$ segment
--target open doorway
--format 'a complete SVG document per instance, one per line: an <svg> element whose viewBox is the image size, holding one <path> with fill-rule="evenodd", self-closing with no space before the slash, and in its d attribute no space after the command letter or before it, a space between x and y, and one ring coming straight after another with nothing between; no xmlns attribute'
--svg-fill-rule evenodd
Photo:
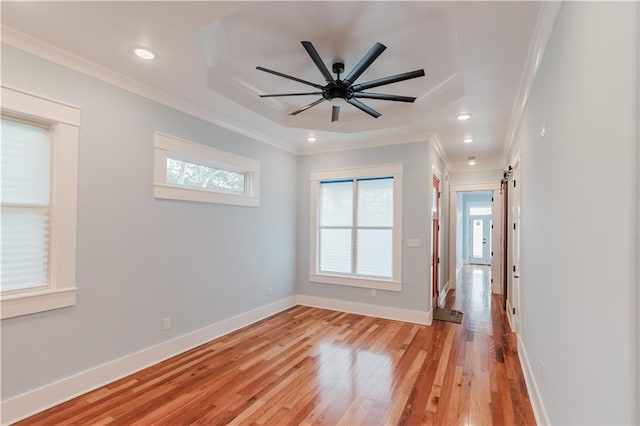
<svg viewBox="0 0 640 426"><path fill-rule="evenodd" d="M440 179L435 175L433 175L433 191L432 214L432 257L431 261L432 281L432 306L436 308L439 304L440 294L440 215Z"/></svg>
<svg viewBox="0 0 640 426"><path fill-rule="evenodd" d="M493 214L492 201L493 193L490 191L468 191L468 192L457 192L457 210L458 222L457 238L458 236L457 264L462 265L468 264L479 265L491 265L492 230L492 212Z"/></svg>
<svg viewBox="0 0 640 426"><path fill-rule="evenodd" d="M486 183L462 183L450 186L449 231L449 274L452 278L450 288L455 289L463 274L463 270L475 269L466 266L479 266L487 270L487 280L492 294L503 294L502 282L503 234L502 220L503 214L502 204L503 198L500 183Z"/></svg>

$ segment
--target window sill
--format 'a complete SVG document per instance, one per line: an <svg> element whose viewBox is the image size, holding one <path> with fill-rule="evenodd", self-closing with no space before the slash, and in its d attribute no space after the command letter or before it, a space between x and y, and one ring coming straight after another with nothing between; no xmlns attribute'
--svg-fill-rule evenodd
<svg viewBox="0 0 640 426"><path fill-rule="evenodd" d="M185 188L159 184L154 184L154 197L158 198L200 202L226 204L244 206L259 207L259 198L252 196L201 190L197 189Z"/></svg>
<svg viewBox="0 0 640 426"><path fill-rule="evenodd" d="M402 285L401 281L386 280L367 278L361 278L315 273L309 273L309 280L312 282L338 285L356 287L394 291L398 292L402 290Z"/></svg>
<svg viewBox="0 0 640 426"><path fill-rule="evenodd" d="M40 312L72 306L76 305L76 288L68 288L64 289L54 289L40 290L29 292L16 293L2 296L0 300L1 308L1 319L10 318Z"/></svg>

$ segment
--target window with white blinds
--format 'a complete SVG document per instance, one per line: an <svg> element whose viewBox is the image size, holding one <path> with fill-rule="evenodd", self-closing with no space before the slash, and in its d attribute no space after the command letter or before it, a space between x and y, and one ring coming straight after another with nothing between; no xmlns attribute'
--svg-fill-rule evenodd
<svg viewBox="0 0 640 426"><path fill-rule="evenodd" d="M393 248L392 244L393 222L393 177L381 177L338 181L322 181L320 187L320 236L319 240L320 254L320 271L334 273L383 278L392 278L392 270Z"/></svg>
<svg viewBox="0 0 640 426"><path fill-rule="evenodd" d="M2 182L0 186L1 226L0 288L2 292L44 287L48 286L49 252L49 231L51 156L51 139L49 129L3 117L1 123L0 163L2 170Z"/></svg>
<svg viewBox="0 0 640 426"><path fill-rule="evenodd" d="M81 109L75 106L21 90L0 85L1 110L0 125L0 318L4 319L76 305L77 211L78 151Z"/></svg>
<svg viewBox="0 0 640 426"><path fill-rule="evenodd" d="M399 290L401 262L401 211L402 169L401 165L370 168L312 173L311 262L310 281L393 290Z"/></svg>

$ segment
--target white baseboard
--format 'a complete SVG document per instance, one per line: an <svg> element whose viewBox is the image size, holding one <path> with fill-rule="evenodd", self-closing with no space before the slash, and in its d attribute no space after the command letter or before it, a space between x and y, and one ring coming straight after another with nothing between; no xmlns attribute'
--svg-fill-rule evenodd
<svg viewBox="0 0 640 426"><path fill-rule="evenodd" d="M530 364L529 361L526 350L521 338L518 335L517 342L519 359L524 375L526 385L536 420L537 425L549 425L550 423L545 407Z"/></svg>
<svg viewBox="0 0 640 426"><path fill-rule="evenodd" d="M289 308L296 305L296 297L292 296L218 322L184 335L128 355L107 363L79 373L6 400L0 403L1 424L9 424L25 418L102 386L188 350Z"/></svg>
<svg viewBox="0 0 640 426"><path fill-rule="evenodd" d="M433 316L433 311L418 311L392 307L339 300L299 294L297 297L297 304L307 306L331 310L351 313L376 317L381 318L409 322L424 325L431 325Z"/></svg>

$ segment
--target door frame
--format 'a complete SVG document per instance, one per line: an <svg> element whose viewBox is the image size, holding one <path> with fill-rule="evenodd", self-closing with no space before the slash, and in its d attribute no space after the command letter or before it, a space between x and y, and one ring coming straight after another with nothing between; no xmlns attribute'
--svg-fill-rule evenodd
<svg viewBox="0 0 640 426"><path fill-rule="evenodd" d="M436 205L434 214L432 205L432 241L431 272L432 290L431 294L433 307L439 307L440 289L440 280L441 276L440 271L440 218L441 182L439 177L434 172L432 182L432 188L435 192L435 199Z"/></svg>
<svg viewBox="0 0 640 426"><path fill-rule="evenodd" d="M456 289L459 278L460 269L457 266L456 252L457 250L457 231L456 227L457 219L457 192L490 191L495 192L500 190L501 182L486 182L484 183L462 184L451 184L449 190L450 195L449 200L449 250L448 263L449 271L450 289ZM492 256L492 267L494 261L497 256ZM496 223L495 216L492 222ZM492 238L496 238L495 233ZM493 210L494 215L496 210ZM494 229L498 229L496 226Z"/></svg>
<svg viewBox="0 0 640 426"><path fill-rule="evenodd" d="M502 283L503 293L502 298L503 310L506 311L507 307L509 271L508 252L510 238L509 237L509 222L511 218L508 207L509 195L509 182L508 179L501 182L502 202L502 218L501 216L502 226L501 262L502 264Z"/></svg>
<svg viewBox="0 0 640 426"><path fill-rule="evenodd" d="M520 214L515 212L520 212L521 202L521 157L518 155L513 163L512 169L508 179L509 193L509 201L507 205L508 223L508 234L507 255L508 267L507 271L508 275L508 293L506 297L507 311L507 316L511 329L514 333L518 334L521 327L521 294L520 290L522 282L521 271L520 244Z"/></svg>

